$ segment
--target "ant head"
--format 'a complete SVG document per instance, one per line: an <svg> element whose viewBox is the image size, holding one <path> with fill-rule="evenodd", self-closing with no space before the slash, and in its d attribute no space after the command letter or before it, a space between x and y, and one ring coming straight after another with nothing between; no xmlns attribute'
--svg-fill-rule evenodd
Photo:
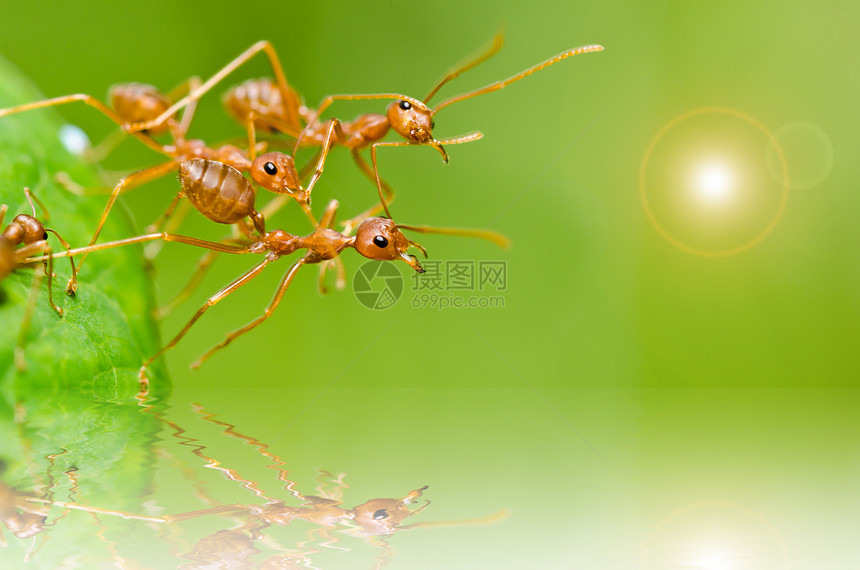
<svg viewBox="0 0 860 570"><path fill-rule="evenodd" d="M401 259L418 272L423 274L424 270L416 257L406 253L407 249L414 244L400 231L391 219L376 217L372 217L363 220L356 230L354 246L358 253L367 258L377 260L387 260L391 261Z"/></svg>
<svg viewBox="0 0 860 570"><path fill-rule="evenodd" d="M33 536L44 530L44 525L47 517L43 515L35 513L15 513L15 514L3 520L9 530L19 539L25 539Z"/></svg>
<svg viewBox="0 0 860 570"><path fill-rule="evenodd" d="M403 99L395 101L388 106L386 114L392 129L409 141L420 144L425 144L433 141L432 129L434 128L433 111L420 101Z"/></svg>
<svg viewBox="0 0 860 570"><path fill-rule="evenodd" d="M270 191L280 194L290 194L300 201L307 203L308 197L302 188L293 158L281 152L269 152L256 158L252 164L250 170L251 175L256 183Z"/></svg>
<svg viewBox="0 0 860 570"><path fill-rule="evenodd" d="M401 500L380 498L382 499L373 499L352 509L353 519L362 529L365 534L372 535L387 535L393 533L398 525L413 513Z"/></svg>
<svg viewBox="0 0 860 570"><path fill-rule="evenodd" d="M31 244L42 240L46 240L48 236L44 226L39 220L32 216L22 214L15 217L12 222L3 233L3 237L15 244Z"/></svg>

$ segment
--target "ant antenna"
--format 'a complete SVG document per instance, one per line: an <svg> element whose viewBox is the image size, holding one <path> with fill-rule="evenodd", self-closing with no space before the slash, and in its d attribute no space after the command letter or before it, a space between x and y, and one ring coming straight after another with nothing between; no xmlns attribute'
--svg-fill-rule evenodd
<svg viewBox="0 0 860 570"><path fill-rule="evenodd" d="M504 249L508 249L511 245L510 238L492 230L478 229L444 228L425 226L416 226L400 224L396 224L397 229L404 229L427 234L429 233L483 239L491 242ZM425 249L411 241L409 242L423 251Z"/></svg>
<svg viewBox="0 0 860 570"><path fill-rule="evenodd" d="M604 47L600 45L594 44L570 49L544 61L504 80L499 81L473 91L450 98L442 102L432 111L431 115L433 115L441 109L453 103L494 91L499 90L510 84L526 77L542 69L569 57L576 55L587 53L603 51Z"/></svg>
<svg viewBox="0 0 860 570"><path fill-rule="evenodd" d="M423 100L425 104L438 92L441 87L451 80L457 77L461 74L481 64L499 52L504 43L504 38L502 32L495 36L491 45L486 51L475 59L470 61L451 71L437 83Z"/></svg>

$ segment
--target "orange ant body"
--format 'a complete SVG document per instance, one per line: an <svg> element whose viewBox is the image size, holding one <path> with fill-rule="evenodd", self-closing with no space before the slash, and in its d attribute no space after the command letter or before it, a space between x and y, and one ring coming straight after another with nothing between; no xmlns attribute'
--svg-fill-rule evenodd
<svg viewBox="0 0 860 570"><path fill-rule="evenodd" d="M39 287L43 273L48 275L48 302L58 316L62 316L63 310L54 303L52 292L53 264L54 253L47 241L48 233L54 234L68 252L70 246L55 230L45 227L43 223L36 218L36 209L33 200L35 196L25 187L24 193L31 206L33 215L19 214L0 233L0 280L4 279L14 270L30 263L29 258L35 255L43 254L44 270L34 278L29 303L23 319L15 352L16 367L20 370L26 370L26 365L23 354L24 343L35 305L36 292ZM70 256L71 268L71 282L77 284L77 274L74 262ZM4 203L0 208L0 228L2 228L5 215L9 207ZM39 202L43 209L45 220L49 216L43 205Z"/></svg>
<svg viewBox="0 0 860 570"><path fill-rule="evenodd" d="M275 73L276 81L264 79L248 81L228 91L224 101L229 112L250 130L256 128L272 133L281 132L296 138L294 153L301 146L320 146L321 161L334 144L347 147L361 170L376 183L382 206L390 218L387 206L394 196L389 186L380 179L375 149L380 146L430 145L437 149L447 163L448 157L443 145L471 142L481 137L480 132L442 140L433 137L434 115L448 105L497 90L571 56L601 51L605 48L595 44L570 49L505 79L443 101L432 110L427 103L446 83L490 58L500 50L503 40L498 35L490 48L476 58L452 70L435 85L423 100L397 93L332 95L325 97L313 113L301 104L301 98L287 83L280 63L271 45L265 41L259 42L241 54L209 79L154 119L124 126L130 132L147 130L162 124L185 106L195 101L261 50L265 51ZM319 123L318 118L335 100L394 99L384 114L366 114L349 123L334 118ZM390 129L398 133L405 141L380 142ZM372 170L360 156L359 151L370 146Z"/></svg>

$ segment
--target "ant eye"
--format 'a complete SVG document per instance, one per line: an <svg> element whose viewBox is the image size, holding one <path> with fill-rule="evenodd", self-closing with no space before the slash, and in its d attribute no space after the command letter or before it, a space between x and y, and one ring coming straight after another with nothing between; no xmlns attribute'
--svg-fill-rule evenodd
<svg viewBox="0 0 860 570"><path fill-rule="evenodd" d="M383 248L387 247L387 246L389 242L384 236L378 235L373 238L373 243L378 247Z"/></svg>
<svg viewBox="0 0 860 570"><path fill-rule="evenodd" d="M277 174L278 170L274 163L270 162L266 162L264 165L264 169L267 174L272 176L276 174Z"/></svg>
<svg viewBox="0 0 860 570"><path fill-rule="evenodd" d="M44 232L42 238L42 240L47 240L48 238L48 233L46 232Z"/></svg>
<svg viewBox="0 0 860 570"><path fill-rule="evenodd" d="M431 120L430 127L432 129L436 128L435 127L435 122Z"/></svg>
<svg viewBox="0 0 860 570"><path fill-rule="evenodd" d="M401 100L399 104L399 107L403 110L408 110L412 107L411 103L405 100Z"/></svg>
<svg viewBox="0 0 860 570"><path fill-rule="evenodd" d="M376 520L382 519L387 517L388 515L387 511L384 509L380 509L373 513L373 519Z"/></svg>

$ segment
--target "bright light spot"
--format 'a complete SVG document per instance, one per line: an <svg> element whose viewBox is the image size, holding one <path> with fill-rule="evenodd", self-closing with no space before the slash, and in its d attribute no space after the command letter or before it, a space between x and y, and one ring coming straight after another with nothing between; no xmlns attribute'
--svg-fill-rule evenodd
<svg viewBox="0 0 860 570"><path fill-rule="evenodd" d="M696 184L701 196L712 202L720 202L725 200L731 193L732 176L730 172L725 166L717 164L709 164L704 166L697 172L696 179Z"/></svg>
<svg viewBox="0 0 860 570"><path fill-rule="evenodd" d="M704 552L699 553L690 565L693 568L704 570L732 570L733 566L731 562L732 557L729 552L723 549L711 549Z"/></svg>
<svg viewBox="0 0 860 570"><path fill-rule="evenodd" d="M80 156L91 147L90 142L85 132L78 127L70 124L65 124L60 128L59 137L62 143L67 150L74 155Z"/></svg>

